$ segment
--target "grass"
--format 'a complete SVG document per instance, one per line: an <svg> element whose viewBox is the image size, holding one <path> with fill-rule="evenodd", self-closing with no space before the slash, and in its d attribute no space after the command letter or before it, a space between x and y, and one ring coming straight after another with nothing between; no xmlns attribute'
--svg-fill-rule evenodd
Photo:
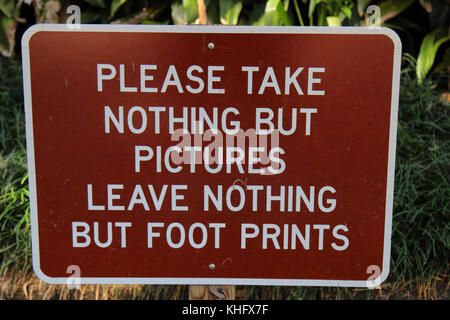
<svg viewBox="0 0 450 320"><path fill-rule="evenodd" d="M6 60L0 75L0 262L0 275L7 271L16 271L29 272L31 251L28 190L24 114L22 88L21 67L18 62Z"/></svg>
<svg viewBox="0 0 450 320"><path fill-rule="evenodd" d="M440 91L437 87L437 81L428 79L419 85L414 76L415 61L411 56L405 56L402 69L399 116L395 186L391 267L391 272L387 281L377 290L345 288L305 287L237 286L237 299L339 299L440 298L448 299L449 279L448 275L450 239L450 175L450 137L449 104L439 100ZM36 279L31 268L31 253L29 212L21 71L20 64L15 61L5 61L0 76L0 275L0 298L46 299L185 299L188 295L187 286L160 286L138 285L129 286L107 285L96 285L82 286L82 290L69 290L64 286L48 285Z"/></svg>
<svg viewBox="0 0 450 320"><path fill-rule="evenodd" d="M449 106L440 100L435 83L428 79L423 85L418 85L413 75L413 69L415 62L412 57L406 56L405 63L402 73L402 81L400 101L396 169L396 182L394 204L392 250L392 265L391 278L398 279L402 278L409 279L417 278L420 284L432 284L435 280L444 275L448 280L448 275L450 239L450 177L449 173L450 165L450 135Z"/></svg>

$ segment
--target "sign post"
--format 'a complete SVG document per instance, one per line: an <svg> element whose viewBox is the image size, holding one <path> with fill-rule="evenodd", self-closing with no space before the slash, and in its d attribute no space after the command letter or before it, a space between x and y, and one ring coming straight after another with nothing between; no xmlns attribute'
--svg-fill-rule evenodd
<svg viewBox="0 0 450 320"><path fill-rule="evenodd" d="M70 30L64 25L35 25L26 32L22 40L32 232L33 266L38 277L49 283L66 283L73 275L65 273L69 266L77 266L79 283L156 284L211 285L209 291L233 298L234 290L216 288L226 285L376 286L387 278L389 267L401 43L395 33L388 29L347 28L83 25L77 30ZM205 295L192 287L191 297Z"/></svg>

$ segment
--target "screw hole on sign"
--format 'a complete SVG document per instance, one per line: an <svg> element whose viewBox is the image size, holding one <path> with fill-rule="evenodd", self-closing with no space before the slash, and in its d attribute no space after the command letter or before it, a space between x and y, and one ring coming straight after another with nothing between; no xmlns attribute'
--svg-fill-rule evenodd
<svg viewBox="0 0 450 320"><path fill-rule="evenodd" d="M76 289L80 290L81 288L80 282L81 274L81 270L79 266L77 265L69 265L66 271L67 274L71 274L71 276L67 278L66 283L68 289Z"/></svg>
<svg viewBox="0 0 450 320"><path fill-rule="evenodd" d="M381 270L379 266L377 265L371 265L367 267L366 273L371 275L369 277L367 280L367 287L371 289L380 289L379 282L379 280L377 281L381 274ZM378 286L377 284L378 282Z"/></svg>

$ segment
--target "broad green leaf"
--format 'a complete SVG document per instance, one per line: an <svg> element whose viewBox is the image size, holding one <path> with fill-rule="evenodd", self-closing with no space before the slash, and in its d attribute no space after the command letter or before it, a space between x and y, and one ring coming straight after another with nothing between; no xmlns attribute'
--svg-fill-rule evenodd
<svg viewBox="0 0 450 320"><path fill-rule="evenodd" d="M317 25L320 26L326 26L328 25L326 20L327 14L327 9L325 5L322 5L317 8L318 10L318 16Z"/></svg>
<svg viewBox="0 0 450 320"><path fill-rule="evenodd" d="M283 24L288 26L292 25L290 21L290 19L285 10L284 7L283 3L279 0L268 0L266 4L264 16L264 25L271 25L275 26Z"/></svg>
<svg viewBox="0 0 450 320"><path fill-rule="evenodd" d="M417 60L416 73L419 83L422 83L424 79L430 70L434 62L436 54L440 46L444 43L450 39L447 33L444 37L441 34L441 30L437 29L430 33L425 36L422 42Z"/></svg>
<svg viewBox="0 0 450 320"><path fill-rule="evenodd" d="M110 11L110 17L113 17L117 11L127 0L113 0L111 4Z"/></svg>
<svg viewBox="0 0 450 320"><path fill-rule="evenodd" d="M405 10L417 0L388 0L379 4L380 10L380 24L382 24L386 21L396 16Z"/></svg>
<svg viewBox="0 0 450 320"><path fill-rule="evenodd" d="M352 11L351 8L350 8L346 6L342 6L340 9L341 12L344 13L345 16L349 19L351 19L352 15Z"/></svg>
<svg viewBox="0 0 450 320"><path fill-rule="evenodd" d="M15 7L15 1L11 0L0 0L0 11L4 13L7 17L11 17L13 14Z"/></svg>
<svg viewBox="0 0 450 320"><path fill-rule="evenodd" d="M238 21L239 16L242 9L242 2L240 1L228 0L219 0L220 16L220 21L222 24L229 25L236 25Z"/></svg>
<svg viewBox="0 0 450 320"><path fill-rule="evenodd" d="M105 8L105 1L103 0L86 0L84 1L96 7L101 8Z"/></svg>
<svg viewBox="0 0 450 320"><path fill-rule="evenodd" d="M18 24L11 18L6 17L0 15L0 53L6 57L10 57L14 51L15 37L15 31Z"/></svg>
<svg viewBox="0 0 450 320"><path fill-rule="evenodd" d="M198 9L196 0L183 0L182 3L173 3L171 7L171 13L174 24L180 25L184 25L194 23L198 17Z"/></svg>
<svg viewBox="0 0 450 320"><path fill-rule="evenodd" d="M313 17L315 10L316 6L321 2L323 2L323 0L310 0L309 5L308 15L310 22L311 27L313 24Z"/></svg>
<svg viewBox="0 0 450 320"><path fill-rule="evenodd" d="M268 0L266 4L264 16L265 16L264 21L265 19L265 25L279 25L281 24L281 20L278 13L277 7L280 3L282 5L280 1L281 0Z"/></svg>
<svg viewBox="0 0 450 320"><path fill-rule="evenodd" d="M284 26L292 26L292 23L288 14L287 13L288 8L287 6L288 2L286 2L286 6L280 1L278 1L277 10L280 18Z"/></svg>
<svg viewBox="0 0 450 320"><path fill-rule="evenodd" d="M341 22L339 17L333 16L329 16L326 18L328 26L332 27L335 26L341 26Z"/></svg>
<svg viewBox="0 0 450 320"><path fill-rule="evenodd" d="M186 15L186 19L188 22L189 23L194 23L198 17L198 9L197 0L183 0L182 2L184 10Z"/></svg>

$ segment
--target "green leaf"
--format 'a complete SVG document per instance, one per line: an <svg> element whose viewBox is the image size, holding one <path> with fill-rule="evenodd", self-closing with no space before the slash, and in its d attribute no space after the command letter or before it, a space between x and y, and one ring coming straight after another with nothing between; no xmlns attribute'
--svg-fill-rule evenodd
<svg viewBox="0 0 450 320"><path fill-rule="evenodd" d="M194 23L198 17L198 9L197 0L183 0L182 3L183 3L183 7L185 12L188 23Z"/></svg>
<svg viewBox="0 0 450 320"><path fill-rule="evenodd" d="M327 14L327 7L324 5L322 5L318 7L318 16L317 25L320 26L326 26L328 25L326 20Z"/></svg>
<svg viewBox="0 0 450 320"><path fill-rule="evenodd" d="M198 9L196 0L183 0L182 3L173 3L171 7L171 13L174 24L180 25L184 25L194 23L198 17Z"/></svg>
<svg viewBox="0 0 450 320"><path fill-rule="evenodd" d="M268 0L266 4L264 16L264 24L267 25L280 25L281 21L277 10L277 4L281 4L280 0Z"/></svg>
<svg viewBox="0 0 450 320"><path fill-rule="evenodd" d="M430 70L434 62L436 54L440 46L444 43L450 39L449 35L441 36L441 30L437 29L430 33L425 36L422 42L417 60L416 72L418 83L422 83L424 79Z"/></svg>
<svg viewBox="0 0 450 320"><path fill-rule="evenodd" d="M281 1L278 1L277 10L280 18L284 26L292 26L292 23L288 14L287 13L288 8L287 6L285 7Z"/></svg>
<svg viewBox="0 0 450 320"><path fill-rule="evenodd" d="M229 25L236 25L238 21L239 16L242 9L242 2L240 1L228 0L219 0L220 16L220 21L222 24Z"/></svg>
<svg viewBox="0 0 450 320"><path fill-rule="evenodd" d="M298 4L297 0L293 0L295 9L299 22L301 26L304 26L303 18L302 17Z"/></svg>
<svg viewBox="0 0 450 320"><path fill-rule="evenodd" d="M15 1L11 0L0 0L0 11L4 13L7 17L11 17L13 15L15 7Z"/></svg>
<svg viewBox="0 0 450 320"><path fill-rule="evenodd" d="M324 0L310 0L309 6L308 15L310 22L311 27L313 24L313 17L316 7L319 3L323 1Z"/></svg>
<svg viewBox="0 0 450 320"><path fill-rule="evenodd" d="M0 53L6 57L10 57L14 51L15 37L15 31L18 24L11 18L6 17L0 15Z"/></svg>
<svg viewBox="0 0 450 320"><path fill-rule="evenodd" d="M106 7L105 5L105 1L103 0L86 0L84 1L96 7L100 8L104 8Z"/></svg>
<svg viewBox="0 0 450 320"><path fill-rule="evenodd" d="M339 17L333 16L330 16L326 17L326 18L328 26L332 27L335 26L341 26L341 22Z"/></svg>
<svg viewBox="0 0 450 320"><path fill-rule="evenodd" d="M382 24L386 21L396 16L405 10L417 0L388 0L379 4L380 10L380 24Z"/></svg>
<svg viewBox="0 0 450 320"><path fill-rule="evenodd" d="M275 26L283 24L288 26L292 25L292 24L288 15L285 10L283 3L279 0L268 0L266 4L264 15L264 25L273 25Z"/></svg>
<svg viewBox="0 0 450 320"><path fill-rule="evenodd" d="M345 14L345 16L349 19L351 19L352 15L352 11L351 8L350 8L346 6L342 6L340 9L341 12Z"/></svg>
<svg viewBox="0 0 450 320"><path fill-rule="evenodd" d="M113 0L111 4L110 11L110 17L112 18L120 7L128 0Z"/></svg>

